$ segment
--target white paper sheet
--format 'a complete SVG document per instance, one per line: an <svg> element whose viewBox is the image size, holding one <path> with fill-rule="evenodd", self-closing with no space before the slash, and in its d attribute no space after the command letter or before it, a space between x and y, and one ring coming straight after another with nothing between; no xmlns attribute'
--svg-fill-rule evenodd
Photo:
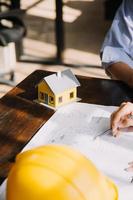
<svg viewBox="0 0 133 200"><path fill-rule="evenodd" d="M69 145L77 149L81 152L92 161L97 167L100 170L106 175L110 177L117 185L119 190L119 200L133 200L133 184L129 183L132 175L123 170L127 167L128 162L133 161L133 133L129 133L123 132L121 136L117 138L112 137L111 133L108 130L107 135L99 137L95 140L95 137L109 128L110 119L110 115L117 107L102 106L80 103L73 103L59 109L49 120L38 132L28 144L23 151L42 145L50 143L65 144ZM4 183L2 188L0 188L0 200L4 200L4 190L6 183Z"/></svg>

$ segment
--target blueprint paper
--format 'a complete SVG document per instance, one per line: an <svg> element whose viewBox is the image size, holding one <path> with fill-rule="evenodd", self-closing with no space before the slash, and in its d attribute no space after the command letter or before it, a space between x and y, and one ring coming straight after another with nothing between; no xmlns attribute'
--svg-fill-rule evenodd
<svg viewBox="0 0 133 200"><path fill-rule="evenodd" d="M117 108L115 107L103 106L90 104L80 103L73 103L59 109L49 120L37 133L32 139L25 147L23 151L42 145L52 143L69 145L78 150L82 153L93 162L102 173L108 176L115 182L118 187L119 193L119 200L133 200L133 184L130 183L131 176L133 175L132 173L128 173L124 170L127 166L130 161L133 161L133 132L124 132L117 138L112 137L111 132L108 131L106 135L99 137L96 140L95 137L110 128L110 114ZM0 189L0 200L5 200L4 195L5 182Z"/></svg>

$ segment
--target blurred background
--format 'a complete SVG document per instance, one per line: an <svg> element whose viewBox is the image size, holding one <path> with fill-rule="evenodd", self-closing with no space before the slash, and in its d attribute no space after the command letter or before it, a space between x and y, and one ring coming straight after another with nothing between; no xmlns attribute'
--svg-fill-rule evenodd
<svg viewBox="0 0 133 200"><path fill-rule="evenodd" d="M117 9L121 2L121 0L4 0L0 0L0 14L7 12L22 10L22 13L16 13L22 22L21 26L21 30L23 25L24 32L21 31L21 38L15 41L16 55L16 62L12 68L11 73L13 72L13 76L9 77L10 81L14 84L2 84L3 79L8 79L8 73L8 69L5 73L1 72L0 96L2 96L16 84L21 81L33 71L37 69L41 69L51 71L55 71L62 70L68 67L70 67L75 74L78 74L88 76L104 78L108 78L101 66L101 63L99 55L100 49L106 34L111 24ZM3 16L1 19L1 23L5 20ZM13 25L16 27L15 23L13 20ZM3 38L3 32L0 33ZM3 42L0 48L3 48ZM3 25L0 31L3 30ZM8 55L5 56L8 60ZM18 34L17 30L15 34ZM0 68L2 68L1 64Z"/></svg>

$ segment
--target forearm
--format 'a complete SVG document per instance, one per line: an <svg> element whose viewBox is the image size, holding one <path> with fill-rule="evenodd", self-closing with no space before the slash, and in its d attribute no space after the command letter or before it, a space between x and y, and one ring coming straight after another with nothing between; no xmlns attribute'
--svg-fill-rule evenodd
<svg viewBox="0 0 133 200"><path fill-rule="evenodd" d="M129 85L129 86L133 88L133 69L126 64L122 62L119 62L111 65L107 68L107 72L110 73L112 78L117 79L123 81Z"/></svg>

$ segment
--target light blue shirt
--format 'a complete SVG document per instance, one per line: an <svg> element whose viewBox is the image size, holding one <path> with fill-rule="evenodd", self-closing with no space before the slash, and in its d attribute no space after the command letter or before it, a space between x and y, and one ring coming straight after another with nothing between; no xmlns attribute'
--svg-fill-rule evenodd
<svg viewBox="0 0 133 200"><path fill-rule="evenodd" d="M102 55L102 65L105 69L111 64L119 62L123 62L127 64L132 68L133 68L133 0L123 0L123 2L119 8L117 12L111 27L105 38L101 51Z"/></svg>

